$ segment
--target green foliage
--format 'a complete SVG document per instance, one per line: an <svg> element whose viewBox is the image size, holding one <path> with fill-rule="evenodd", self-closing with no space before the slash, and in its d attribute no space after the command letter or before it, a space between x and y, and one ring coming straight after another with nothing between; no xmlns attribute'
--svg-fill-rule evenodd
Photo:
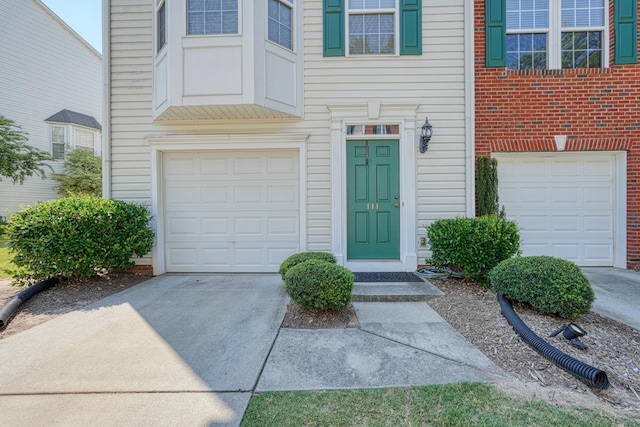
<svg viewBox="0 0 640 427"><path fill-rule="evenodd" d="M466 278L486 284L486 274L501 261L509 258L519 253L519 232L516 224L504 218L489 215L484 217L466 218L440 219L426 227L432 257L427 262L438 267L453 266L462 269Z"/></svg>
<svg viewBox="0 0 640 427"><path fill-rule="evenodd" d="M100 196L102 192L102 165L101 158L94 155L93 151L76 149L67 153L64 165L64 172L60 174L53 174L52 178L58 182L57 190L61 196L85 195Z"/></svg>
<svg viewBox="0 0 640 427"><path fill-rule="evenodd" d="M512 300L530 304L544 314L553 314L570 319L589 312L595 296L590 282L575 263L565 260L548 256L531 256L505 260L489 272L488 276L494 289Z"/></svg>
<svg viewBox="0 0 640 427"><path fill-rule="evenodd" d="M45 169L51 170L51 166L45 162L53 159L50 154L28 145L27 133L21 130L20 126L16 125L14 121L0 115L0 177L5 177L11 179L14 184L18 183L22 184L27 176L39 175L43 180L46 176Z"/></svg>
<svg viewBox="0 0 640 427"><path fill-rule="evenodd" d="M285 290L294 301L306 307L318 309L343 308L347 306L351 299L351 295L355 277L351 271L344 267L318 259L312 259L291 267L285 276Z"/></svg>
<svg viewBox="0 0 640 427"><path fill-rule="evenodd" d="M498 390L491 384L462 382L458 383L431 385L427 386L341 390L326 390L279 392L263 392L252 395L240 427L297 427L301 426L380 427L387 426L408 427L412 426L483 427L560 426L583 427L639 427L640 423L635 420L615 416L603 410L597 411L578 406L563 407L540 400L515 399Z"/></svg>
<svg viewBox="0 0 640 427"><path fill-rule="evenodd" d="M151 250L154 240L154 233L149 225L151 217L146 207L121 201L103 199L96 197L69 197L38 204L10 216L7 223L7 235L9 246L14 254L13 262L20 270L13 273L16 281L23 283L55 276L77 277L82 278L90 277L99 271L125 268L133 266L131 259L134 255L141 257Z"/></svg>
<svg viewBox="0 0 640 427"><path fill-rule="evenodd" d="M336 262L335 256L333 254L325 252L317 252L309 251L307 252L302 252L294 254L290 256L282 262L279 268L279 272L284 280L286 274L289 269L303 262L314 259L318 259L335 264Z"/></svg>
<svg viewBox="0 0 640 427"><path fill-rule="evenodd" d="M476 184L477 216L492 215L500 216L498 188L497 159L486 157L479 157L477 161L476 176Z"/></svg>

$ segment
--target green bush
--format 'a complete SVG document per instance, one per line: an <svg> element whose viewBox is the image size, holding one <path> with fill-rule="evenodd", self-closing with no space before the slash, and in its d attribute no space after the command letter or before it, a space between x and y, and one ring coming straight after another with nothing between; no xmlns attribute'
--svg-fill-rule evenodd
<svg viewBox="0 0 640 427"><path fill-rule="evenodd" d="M521 257L505 260L489 272L488 276L494 289L510 299L521 302L530 304L544 314L553 314L570 319L589 312L594 298L594 292L589 281L574 262L548 256L531 256Z"/></svg>
<svg viewBox="0 0 640 427"><path fill-rule="evenodd" d="M335 264L336 262L335 256L333 254L325 252L317 252L310 251L306 252L302 252L294 254L290 256L282 262L279 268L279 272L284 280L286 274L289 269L301 263L305 262L309 260L316 259L322 260L327 262Z"/></svg>
<svg viewBox="0 0 640 427"><path fill-rule="evenodd" d="M350 303L354 280L354 274L346 268L329 262L317 259L312 259L299 264L289 269L285 276L285 290L294 301L304 306L317 309L344 308Z"/></svg>
<svg viewBox="0 0 640 427"><path fill-rule="evenodd" d="M140 257L148 253L153 246L154 234L149 225L150 213L144 206L96 197L71 197L38 204L10 216L7 222L7 237L10 249L14 254L13 262L21 269L13 275L16 281L22 283L54 276L87 278L99 271L117 269L133 266L131 259L134 255Z"/></svg>
<svg viewBox="0 0 640 427"><path fill-rule="evenodd" d="M514 222L492 215L473 218L466 218L440 219L426 227L432 257L426 261L433 265L442 267L451 266L462 269L466 278L485 284L487 283L486 274L501 261L509 258L519 253L519 234L517 226Z"/></svg>
<svg viewBox="0 0 640 427"><path fill-rule="evenodd" d="M64 173L60 174L52 174L52 178L58 182L57 190L60 195L64 196L87 195L100 196L102 192L102 165L101 158L94 155L93 151L78 149L74 149L67 153L64 163Z"/></svg>

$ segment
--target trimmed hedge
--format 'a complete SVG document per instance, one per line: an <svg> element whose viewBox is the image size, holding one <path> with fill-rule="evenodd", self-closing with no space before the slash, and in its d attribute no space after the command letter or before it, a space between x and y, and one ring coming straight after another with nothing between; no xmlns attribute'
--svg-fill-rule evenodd
<svg viewBox="0 0 640 427"><path fill-rule="evenodd" d="M294 254L290 256L282 262L279 268L279 272L284 280L286 274L289 269L301 263L305 262L309 260L316 259L322 260L331 263L336 264L336 260L334 255L332 253L322 252L307 251Z"/></svg>
<svg viewBox="0 0 640 427"><path fill-rule="evenodd" d="M7 222L7 236L10 248L14 255L13 261L21 270L13 273L16 281L24 283L55 276L86 278L100 271L127 268L135 264L130 260L134 255L140 257L148 253L152 248L154 240L154 233L149 224L151 216L146 207L121 201L109 200L97 197L69 197L38 204L10 216Z"/></svg>
<svg viewBox="0 0 640 427"><path fill-rule="evenodd" d="M488 276L494 289L510 299L529 304L545 314L551 314L570 319L589 312L595 297L594 292L589 281L576 264L567 260L546 256L529 256L505 260L489 272Z"/></svg>
<svg viewBox="0 0 640 427"><path fill-rule="evenodd" d="M344 267L325 261L317 259L312 259L299 264L289 269L285 276L285 290L294 301L306 307L317 309L344 308L350 303L355 276L351 271Z"/></svg>
<svg viewBox="0 0 640 427"><path fill-rule="evenodd" d="M519 232L515 222L491 215L472 218L459 217L451 219L440 219L426 227L432 258L425 260L430 264L441 267L454 266L462 269L466 278L483 284L487 283L486 274L501 261L519 254Z"/></svg>

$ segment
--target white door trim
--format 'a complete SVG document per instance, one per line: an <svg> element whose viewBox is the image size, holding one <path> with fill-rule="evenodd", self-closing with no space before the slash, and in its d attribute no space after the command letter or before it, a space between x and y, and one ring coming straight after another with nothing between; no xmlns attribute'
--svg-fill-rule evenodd
<svg viewBox="0 0 640 427"><path fill-rule="evenodd" d="M417 136L416 129L418 105L398 104L389 104L370 102L358 104L337 104L328 106L331 116L331 188L332 252L340 264L354 271L414 271L417 265L416 242L416 166ZM398 124L400 129L399 135L366 136L367 139L381 138L386 139L397 139L399 143L400 197L401 208L400 219L400 260L367 260L349 261L346 256L347 240L346 224L347 220L347 205L346 184L347 180L346 151L346 126L359 124Z"/></svg>
<svg viewBox="0 0 640 427"><path fill-rule="evenodd" d="M307 232L306 196L307 164L306 144L309 134L244 134L222 135L213 135L168 135L156 136L145 138L151 149L151 212L153 219L152 225L156 233L156 243L152 252L153 275L158 275L166 272L164 233L164 214L162 208L164 204L162 160L163 152L223 150L235 151L244 150L262 151L283 149L299 151L300 223L300 250L306 250Z"/></svg>

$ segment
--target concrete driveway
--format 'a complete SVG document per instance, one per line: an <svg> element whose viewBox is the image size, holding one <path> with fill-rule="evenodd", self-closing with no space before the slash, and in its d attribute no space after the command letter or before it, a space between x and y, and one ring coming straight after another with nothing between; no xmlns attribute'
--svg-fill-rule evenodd
<svg viewBox="0 0 640 427"><path fill-rule="evenodd" d="M581 269L590 281L595 292L596 298L592 307L593 311L621 322L640 330L640 273L633 271L623 269L599 267L585 267Z"/></svg>
<svg viewBox="0 0 640 427"><path fill-rule="evenodd" d="M62 426L115 425L238 425L277 334L286 309L286 298L279 275L231 275L203 276L191 275L158 277L78 311L57 318L0 342L0 424L10 426L58 425Z"/></svg>

